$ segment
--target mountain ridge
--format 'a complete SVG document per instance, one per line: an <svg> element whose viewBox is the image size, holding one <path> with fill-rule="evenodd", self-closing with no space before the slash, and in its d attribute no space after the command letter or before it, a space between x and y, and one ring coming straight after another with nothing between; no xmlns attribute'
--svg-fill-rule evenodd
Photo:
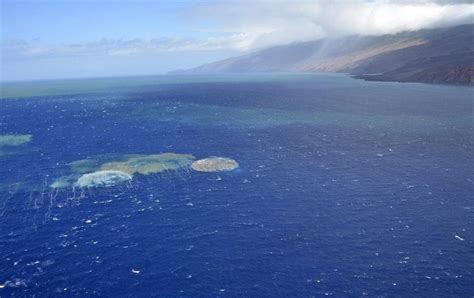
<svg viewBox="0 0 474 298"><path fill-rule="evenodd" d="M418 82L427 83L474 85L474 23L450 27L431 29L423 29L415 31L406 31L395 34L376 36L351 36L279 45L247 54L210 63L186 70L173 71L174 74L208 74L258 72L330 72L347 73L359 78L374 81Z"/></svg>

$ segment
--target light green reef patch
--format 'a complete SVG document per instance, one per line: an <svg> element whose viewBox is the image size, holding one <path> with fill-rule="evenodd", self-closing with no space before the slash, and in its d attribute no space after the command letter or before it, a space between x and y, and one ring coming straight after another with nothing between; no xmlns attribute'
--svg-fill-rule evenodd
<svg viewBox="0 0 474 298"><path fill-rule="evenodd" d="M101 164L105 162L105 160L110 160L110 156L108 159L106 156L96 156L96 157L80 160L74 161L70 163L69 164L70 167L73 173L80 174L89 173L97 170L100 168Z"/></svg>
<svg viewBox="0 0 474 298"><path fill-rule="evenodd" d="M454 120L450 118L440 119L425 116L405 115L373 115L337 112L312 111L290 110L271 108L254 108L232 107L181 102L173 103L160 102L144 107L137 107L129 114L133 117L158 121L171 122L177 122L192 125L219 126L225 126L233 128L239 128L243 127L257 129L295 124L302 124L323 127L325 126L351 128L357 127L366 129L379 128L385 130L398 130L402 129L405 131L422 129L427 130L437 130L441 126L454 121L460 124L472 121L472 118Z"/></svg>
<svg viewBox="0 0 474 298"><path fill-rule="evenodd" d="M120 171L132 175L137 173L145 175L149 174L158 173L169 170L176 170L190 165L194 159L194 156L188 154L162 153L164 154L148 155L133 155L122 161L114 161L105 163L100 166L100 170L111 170Z"/></svg>
<svg viewBox="0 0 474 298"><path fill-rule="evenodd" d="M18 153L16 149L20 146L21 146L28 143L32 140L32 135L28 134L26 135L0 135L0 156L4 155L8 155Z"/></svg>
<svg viewBox="0 0 474 298"><path fill-rule="evenodd" d="M0 148L4 147L13 146L17 146L25 144L31 141L32 137L32 135L28 134L26 135L0 135Z"/></svg>
<svg viewBox="0 0 474 298"><path fill-rule="evenodd" d="M132 176L136 174L149 175L149 174L160 173L165 171L176 170L189 167L195 159L193 155L188 154L166 153L161 154L143 155L123 155L97 156L86 159L75 161L69 164L72 174L67 176L60 177L53 182L50 186L54 188L61 188L68 187L72 185L80 185L78 178L82 177L87 174L107 171L105 172L117 171Z"/></svg>
<svg viewBox="0 0 474 298"><path fill-rule="evenodd" d="M250 74L204 75L166 75L148 76L101 78L79 79L56 80L23 82L0 82L0 99L13 99L59 95L78 94L104 92L111 90L119 91L140 90L148 90L165 85L197 83L242 82L261 82L278 81L309 80L317 76L316 74L304 73L248 73Z"/></svg>

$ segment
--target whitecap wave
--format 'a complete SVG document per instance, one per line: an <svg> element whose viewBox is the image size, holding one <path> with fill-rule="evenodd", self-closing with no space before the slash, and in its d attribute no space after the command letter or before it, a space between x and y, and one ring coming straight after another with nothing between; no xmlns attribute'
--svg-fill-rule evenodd
<svg viewBox="0 0 474 298"><path fill-rule="evenodd" d="M109 170L105 170L103 171L99 171L82 175L77 181L75 185L82 188L99 187L106 187L115 185L119 183L126 182L132 180L132 175L119 171Z"/></svg>

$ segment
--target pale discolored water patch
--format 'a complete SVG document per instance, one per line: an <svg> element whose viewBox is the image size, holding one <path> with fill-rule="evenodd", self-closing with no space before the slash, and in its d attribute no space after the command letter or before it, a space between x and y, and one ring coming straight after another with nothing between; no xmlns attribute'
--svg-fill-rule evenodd
<svg viewBox="0 0 474 298"><path fill-rule="evenodd" d="M2 90L0 94L0 100L8 98L14 99L42 96L63 95L93 93L97 93L112 90L118 90L122 91L133 90L137 88L152 89L152 90L158 86L188 83L250 82L261 82L307 80L313 78L316 74L304 73L281 73L253 74L248 73L244 74L228 74L224 76L220 74L216 75L163 75L132 77L101 78L85 79L52 80L48 81L16 82L1 82L0 86Z"/></svg>
<svg viewBox="0 0 474 298"><path fill-rule="evenodd" d="M232 159L220 157L212 157L199 160L192 163L191 168L196 171L203 172L213 172L230 171L235 169L239 167L238 162Z"/></svg>
<svg viewBox="0 0 474 298"><path fill-rule="evenodd" d="M80 179L86 175L98 172L109 172L111 171L125 173L131 177L136 174L148 175L166 171L177 170L184 168L189 168L194 159L193 155L188 154L166 153L161 154L143 155L122 155L98 156L72 162L69 165L72 172L70 175L59 177L49 186L53 188L65 188L80 183L73 183L82 175Z"/></svg>
<svg viewBox="0 0 474 298"><path fill-rule="evenodd" d="M50 185L51 188L66 188L70 186L77 180L78 176L79 175L71 175L69 176L63 176L58 178L53 181Z"/></svg>
<svg viewBox="0 0 474 298"><path fill-rule="evenodd" d="M100 170L112 170L121 171L132 175L137 173L145 175L149 174L158 173L169 170L177 170L177 169L189 166L194 159L193 155L186 154L166 153L161 154L129 156L126 160L120 161L114 161L105 163L100 166Z"/></svg>
<svg viewBox="0 0 474 298"><path fill-rule="evenodd" d="M17 146L22 145L31 141L32 137L32 135L28 134L24 135L0 135L0 147L13 146Z"/></svg>
<svg viewBox="0 0 474 298"><path fill-rule="evenodd" d="M152 119L158 121L183 123L189 125L220 126L225 126L233 128L242 128L242 127L259 129L296 124L301 124L322 127L340 127L344 128L351 127L376 128L385 130L408 131L415 133L421 128L427 132L437 130L447 122L454 119L448 118L413 115L386 115L359 113L349 113L334 111L288 110L275 108L255 108L220 106L216 105L184 102L172 103L158 102L145 107L139 105L131 111L130 115L139 118ZM472 122L472 116L460 117L454 120L459 125L464 125Z"/></svg>
<svg viewBox="0 0 474 298"><path fill-rule="evenodd" d="M104 159L107 160L106 157L101 156L97 157L74 161L70 163L69 164L69 165L73 173L80 174L87 173L98 170L103 162L104 162Z"/></svg>
<svg viewBox="0 0 474 298"><path fill-rule="evenodd" d="M0 156L5 155L13 154L17 153L15 149L20 146L24 145L32 141L32 135L28 134L25 135L0 135Z"/></svg>

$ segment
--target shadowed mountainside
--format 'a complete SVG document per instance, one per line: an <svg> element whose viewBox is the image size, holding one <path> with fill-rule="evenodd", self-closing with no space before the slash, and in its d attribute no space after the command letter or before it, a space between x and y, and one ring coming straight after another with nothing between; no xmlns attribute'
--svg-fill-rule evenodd
<svg viewBox="0 0 474 298"><path fill-rule="evenodd" d="M196 74L255 72L333 72L350 73L356 77L368 80L457 84L474 85L474 24L446 28L428 29L381 36L350 36L333 39L324 39L315 41L295 43L273 47L245 55L211 63L187 70L180 70L172 73Z"/></svg>

